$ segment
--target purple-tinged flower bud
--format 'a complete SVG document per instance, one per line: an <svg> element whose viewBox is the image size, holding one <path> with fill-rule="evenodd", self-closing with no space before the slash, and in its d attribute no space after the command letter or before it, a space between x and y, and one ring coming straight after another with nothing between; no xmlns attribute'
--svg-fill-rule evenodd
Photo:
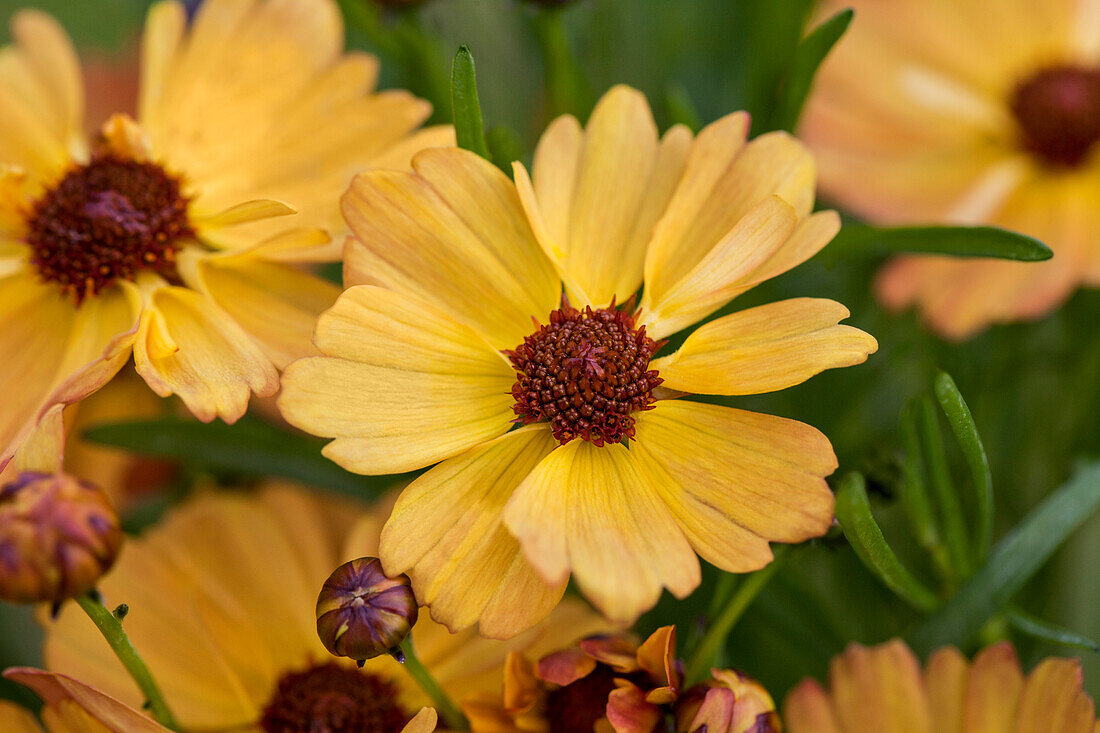
<svg viewBox="0 0 1100 733"><path fill-rule="evenodd" d="M123 536L115 510L106 494L93 485L66 474L48 474L26 472L0 488L0 598L17 603L58 602L81 595L93 589L101 576L113 565L123 542Z"/></svg>
<svg viewBox="0 0 1100 733"><path fill-rule="evenodd" d="M399 655L398 647L408 634L418 618L418 607L407 576L402 575L390 579L386 576L378 559L369 557L352 560L338 567L323 585L316 606L317 630L323 644L330 653L354 659L360 662L390 652Z"/></svg>

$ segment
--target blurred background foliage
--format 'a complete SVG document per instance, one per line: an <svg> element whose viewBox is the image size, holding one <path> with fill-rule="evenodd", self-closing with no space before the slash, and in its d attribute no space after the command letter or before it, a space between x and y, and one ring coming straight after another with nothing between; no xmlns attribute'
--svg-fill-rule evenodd
<svg viewBox="0 0 1100 733"><path fill-rule="evenodd" d="M855 469L867 475L873 509L885 535L904 564L925 580L934 572L914 539L898 500L902 446L898 417L908 399L929 389L937 368L951 373L968 402L988 452L996 496L995 541L1071 475L1079 460L1100 457L1100 292L1080 292L1058 312L1036 323L995 327L963 344L945 343L923 331L911 314L889 315L876 305L869 288L880 259L855 256L836 261L821 257L739 298L727 311L787 297L807 295L837 299L852 310L851 323L877 336L881 350L860 367L827 372L800 386L772 395L719 401L807 421L829 434L841 462L836 477ZM592 100L614 83L625 82L647 93L662 129L675 121L708 122L736 108L752 112L754 135L769 129L781 85L812 9L812 0L581 0L548 21L532 5L516 0L434 0L413 17L382 16L348 30L349 45L377 52L383 59L382 87L407 87L437 103L436 120L449 120L446 80L456 47L467 43L476 58L480 98L486 126L505 125L517 132L527 159L541 129L557 110L572 105L582 118ZM729 637L723 661L757 676L778 698L802 676L824 676L828 659L851 641L872 643L903 634L922 618L869 574L838 534L793 551ZM1094 517L1070 538L1013 600L1033 616L1100 639L1100 517ZM146 4L143 0L34 0L30 3L58 16L87 57L125 63L132 57ZM0 666L38 662L38 635L29 612L0 604ZM709 567L702 587L684 603L667 598L641 622L644 628L675 621L689 638L710 606L718 573ZM233 457L268 441L270 429L258 422L253 428L217 433L213 442L229 453L203 465L201 450L193 451L199 470L247 475ZM582 73L571 100L554 99L546 90L544 52L560 53L563 38ZM1049 654L1083 654L1087 689L1100 700L1100 657L1014 634L1025 665ZM320 470L318 482L342 491L374 493L381 483L344 475L334 466ZM312 476L316 447L287 436L290 456L300 456L300 478ZM959 488L968 480L962 453L948 440L948 457ZM29 3L0 0L0 26L5 34L11 12ZM363 13L365 0L341 0L349 13ZM153 450L170 456L186 433ZM972 514L971 493L962 492L963 508ZM983 634L1011 633L995 624Z"/></svg>

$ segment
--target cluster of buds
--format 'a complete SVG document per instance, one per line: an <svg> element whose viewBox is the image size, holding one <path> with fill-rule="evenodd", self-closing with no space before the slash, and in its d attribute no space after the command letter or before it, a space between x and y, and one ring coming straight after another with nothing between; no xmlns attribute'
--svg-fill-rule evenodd
<svg viewBox="0 0 1100 733"><path fill-rule="evenodd" d="M0 488L0 599L18 603L51 602L56 603L82 595L93 589L99 579L114 563L122 544L123 536L117 515L105 493L95 486L66 474L48 474L26 472Z"/></svg>
<svg viewBox="0 0 1100 733"><path fill-rule="evenodd" d="M407 576L386 577L378 558L359 558L340 565L325 582L318 597L316 609L318 635L327 650L334 655L355 659L361 666L366 660L388 653L402 661L401 644L417 621L418 607Z"/></svg>
<svg viewBox="0 0 1100 733"><path fill-rule="evenodd" d="M779 733L781 729L773 700L758 683L734 671L712 670L713 678L683 692L683 662L675 657L675 627L668 626L659 629L643 643L623 634L588 637L574 647L547 655L534 664L513 652L505 663L504 696L481 694L466 700L463 707L474 731L525 730L609 730L645 733L668 729L669 722L674 720L676 733Z"/></svg>

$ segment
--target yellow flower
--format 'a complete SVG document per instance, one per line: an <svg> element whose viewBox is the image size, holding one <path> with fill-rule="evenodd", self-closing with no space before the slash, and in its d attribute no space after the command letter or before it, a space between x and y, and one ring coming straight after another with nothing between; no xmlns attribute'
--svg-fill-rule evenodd
<svg viewBox="0 0 1100 733"><path fill-rule="evenodd" d="M823 66L808 107L802 133L820 162L823 193L869 220L888 223L939 222L998 225L1037 237L1054 249L1054 259L1038 264L909 255L890 262L877 281L882 302L895 308L916 304L931 327L949 338L966 338L992 323L1039 318L1058 306L1079 286L1100 285L1100 145L1100 22L1096 3L1062 0L1038 3L965 0L954 2L848 0L825 3L824 14L849 5L856 9L856 22Z"/></svg>
<svg viewBox="0 0 1100 733"><path fill-rule="evenodd" d="M186 729L204 731L263 730L264 715L320 724L314 714L348 712L397 716L403 721L429 701L396 661L386 656L369 661L360 673L351 660L332 658L317 636L315 605L324 580L343 561L376 553L378 533L389 509L388 502L366 513L355 505L322 498L288 485L271 486L253 496L208 493L174 511L146 534L127 543L114 569L98 585L108 603L128 603L126 630L160 686L173 713ZM480 639L471 630L454 636L423 614L411 633L418 656L455 700L474 692L499 690L501 667L508 651L528 649L537 654L606 627L596 615L578 602L566 604L542 626L508 643ZM140 706L140 692L86 617L77 608L65 607L55 623L48 623L44 656L48 669L70 674L131 705Z"/></svg>
<svg viewBox="0 0 1100 733"><path fill-rule="evenodd" d="M41 725L29 711L9 701L0 701L0 729L7 733L111 733L167 733L168 730L143 714L94 688L70 677L29 668L11 668L4 672L4 677L33 689L44 702Z"/></svg>
<svg viewBox="0 0 1100 733"><path fill-rule="evenodd" d="M896 640L871 648L853 644L830 664L828 690L814 680L805 680L788 695L782 712L789 733L1026 733L1045 731L1064 733L1093 733L1100 730L1092 701L1082 689L1083 679L1079 660L1046 658L1025 678L1012 645L1004 641L985 648L970 662L954 648L943 648L932 654L922 672L919 661L903 642Z"/></svg>
<svg viewBox="0 0 1100 733"><path fill-rule="evenodd" d="M272 395L278 387L278 368L313 351L308 339L317 314L332 303L339 289L302 269L303 262L339 258L326 232L343 232L336 201L355 171L374 165L406 166L412 151L453 138L449 127L413 132L429 113L429 105L404 92L373 92L378 63L366 54L342 53L344 31L333 0L208 0L189 25L182 2L164 1L151 7L144 32L138 122L115 114L92 141L83 136L84 101L79 64L66 33L47 15L30 9L16 13L12 22L13 45L0 52L0 351L7 357L0 383L0 469L50 407L77 401L107 382L133 354L137 371L162 397L176 393L199 418L235 420L245 411L250 393Z"/></svg>
<svg viewBox="0 0 1100 733"><path fill-rule="evenodd" d="M695 136L679 125L660 138L644 96L617 86L597 106L585 130L569 115L552 123L536 150L532 179L516 164L516 185L484 160L462 149L432 149L414 156L412 173L374 171L358 176L342 202L353 235L345 251L345 293L319 320L314 341L325 356L303 359L287 368L279 405L288 422L315 434L333 438L324 454L351 471L378 475L436 465L406 488L384 530L379 555L388 574L406 572L435 619L457 630L478 621L483 635L507 638L543 618L561 597L571 572L582 592L612 620L629 622L655 603L663 585L682 598L699 584L698 554L728 572L754 571L772 560L769 541L798 542L825 532L832 518L833 498L823 478L837 466L830 444L819 431L791 420L671 397L686 393L741 395L784 389L828 368L861 363L877 344L868 334L837 323L850 313L833 301L799 298L745 310L701 325L673 354L655 358L663 339L715 312L736 295L808 259L831 239L839 225L835 211L811 214L814 192L813 159L795 139L777 132L746 143L747 115L733 113ZM638 310L628 305L645 281Z"/></svg>

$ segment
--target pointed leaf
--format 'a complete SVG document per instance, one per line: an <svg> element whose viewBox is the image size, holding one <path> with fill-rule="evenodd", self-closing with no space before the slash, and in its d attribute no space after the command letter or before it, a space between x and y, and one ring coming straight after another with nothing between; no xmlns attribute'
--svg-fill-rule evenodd
<svg viewBox="0 0 1100 733"><path fill-rule="evenodd" d="M826 265L849 259L876 257L905 253L919 253L966 257L984 257L1023 261L1043 261L1051 258L1053 253L1047 246L1033 237L991 226L922 226L881 228L864 225L846 225L823 251Z"/></svg>
<svg viewBox="0 0 1100 733"><path fill-rule="evenodd" d="M452 69L452 99L453 119L458 147L474 152L487 160L491 160L484 133L482 114L478 97L474 59L468 47L462 44L455 56Z"/></svg>
<svg viewBox="0 0 1100 733"><path fill-rule="evenodd" d="M781 88L780 96L775 113L773 129L793 130L797 124L817 70L827 55L844 34L852 20L855 11L849 8L838 12L820 25L805 37L796 49L789 72Z"/></svg>

